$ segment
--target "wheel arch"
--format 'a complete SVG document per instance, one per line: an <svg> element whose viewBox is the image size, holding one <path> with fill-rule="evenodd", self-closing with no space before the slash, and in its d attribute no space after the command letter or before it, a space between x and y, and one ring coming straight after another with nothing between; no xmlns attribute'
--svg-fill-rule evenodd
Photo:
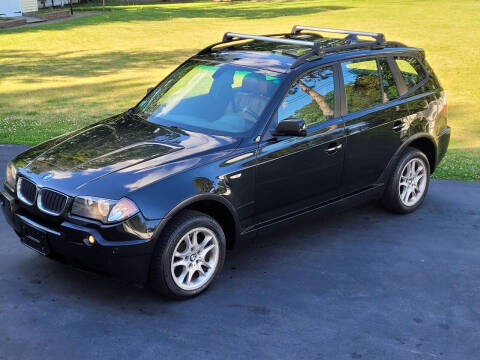
<svg viewBox="0 0 480 360"><path fill-rule="evenodd" d="M430 173L434 172L436 167L437 151L437 147L435 142L431 136L427 137L428 136L420 136L408 142L407 146L415 148L423 152L426 156L429 162L430 168Z"/></svg>
<svg viewBox="0 0 480 360"><path fill-rule="evenodd" d="M208 215L215 219L221 226L225 234L228 249L234 248L240 233L240 225L236 211L232 204L221 196L210 194L198 194L181 202L168 212L168 213L162 220L155 230L154 237L157 239L169 222L173 219L182 211L187 209L199 211Z"/></svg>
<svg viewBox="0 0 480 360"><path fill-rule="evenodd" d="M378 183L384 182L384 183L388 182L390 173L392 169L395 165L400 157L407 147L413 147L421 151L426 155L429 162L430 168L430 173L433 173L435 169L437 161L437 147L436 143L434 139L430 134L424 133L419 133L412 136L399 147L394 154L382 174L379 178Z"/></svg>

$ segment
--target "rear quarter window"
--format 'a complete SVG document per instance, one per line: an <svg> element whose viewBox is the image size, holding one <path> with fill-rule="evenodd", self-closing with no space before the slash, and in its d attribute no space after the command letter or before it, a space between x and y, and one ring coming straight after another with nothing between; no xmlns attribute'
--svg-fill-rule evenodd
<svg viewBox="0 0 480 360"><path fill-rule="evenodd" d="M394 59L398 67L406 85L409 90L424 80L427 76L422 66L416 58L412 57L395 57Z"/></svg>

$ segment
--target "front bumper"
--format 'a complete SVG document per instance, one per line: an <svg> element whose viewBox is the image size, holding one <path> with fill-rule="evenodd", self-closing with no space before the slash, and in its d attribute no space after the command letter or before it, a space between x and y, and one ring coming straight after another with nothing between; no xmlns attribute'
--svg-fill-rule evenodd
<svg viewBox="0 0 480 360"><path fill-rule="evenodd" d="M13 228L24 244L52 258L81 268L128 281L139 283L146 283L148 276L151 256L155 246L154 231L160 220L147 220L140 214L122 223L114 225L106 225L75 218L54 222L49 222L22 208L16 199L5 189L0 195L0 205L7 221ZM30 246L32 237L41 237L43 247ZM90 246L86 240L91 233L95 238L95 243Z"/></svg>

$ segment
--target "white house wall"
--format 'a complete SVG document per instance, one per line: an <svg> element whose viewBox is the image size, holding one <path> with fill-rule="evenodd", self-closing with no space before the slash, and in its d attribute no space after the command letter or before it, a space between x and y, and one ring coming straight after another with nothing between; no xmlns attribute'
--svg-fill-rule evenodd
<svg viewBox="0 0 480 360"><path fill-rule="evenodd" d="M26 13L35 12L38 10L37 0L21 0L21 7L22 13Z"/></svg>

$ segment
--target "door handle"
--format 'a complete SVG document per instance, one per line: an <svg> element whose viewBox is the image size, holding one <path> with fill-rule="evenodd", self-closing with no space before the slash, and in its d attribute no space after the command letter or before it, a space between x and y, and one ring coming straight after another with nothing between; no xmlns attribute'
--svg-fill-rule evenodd
<svg viewBox="0 0 480 360"><path fill-rule="evenodd" d="M335 142L335 143L330 143L327 149L325 149L325 152L330 155L335 153L340 149L341 149L343 145Z"/></svg>
<svg viewBox="0 0 480 360"><path fill-rule="evenodd" d="M403 127L403 123L400 119L399 121L395 121L392 128L395 132L400 132Z"/></svg>

